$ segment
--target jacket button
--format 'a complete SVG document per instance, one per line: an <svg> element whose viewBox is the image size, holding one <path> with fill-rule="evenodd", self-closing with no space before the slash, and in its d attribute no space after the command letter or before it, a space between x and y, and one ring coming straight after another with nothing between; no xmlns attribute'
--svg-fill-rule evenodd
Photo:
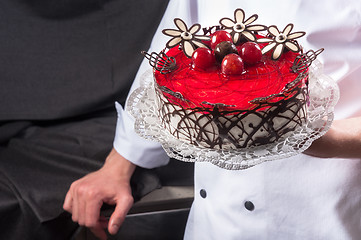
<svg viewBox="0 0 361 240"><path fill-rule="evenodd" d="M255 208L254 204L250 201L246 201L244 204L245 208L250 211L253 211Z"/></svg>
<svg viewBox="0 0 361 240"><path fill-rule="evenodd" d="M202 198L206 198L207 194L205 189L201 189L200 191L200 195Z"/></svg>

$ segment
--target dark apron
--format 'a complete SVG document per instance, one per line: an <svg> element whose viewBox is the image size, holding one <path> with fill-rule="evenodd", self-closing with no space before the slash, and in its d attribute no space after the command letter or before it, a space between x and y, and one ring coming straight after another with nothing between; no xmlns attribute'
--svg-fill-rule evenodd
<svg viewBox="0 0 361 240"><path fill-rule="evenodd" d="M148 49L150 42L168 3L166 0L108 0L1 0L0 5L0 239L68 239L76 226L62 209L63 200L70 185L73 181L101 167L112 146L116 121L115 100L123 105L142 58L140 51Z"/></svg>

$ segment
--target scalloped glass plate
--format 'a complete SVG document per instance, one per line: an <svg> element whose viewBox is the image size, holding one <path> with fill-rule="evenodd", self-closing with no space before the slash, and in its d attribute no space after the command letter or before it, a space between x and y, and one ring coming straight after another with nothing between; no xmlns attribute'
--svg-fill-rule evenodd
<svg viewBox="0 0 361 240"><path fill-rule="evenodd" d="M175 138L163 127L157 113L152 71L150 70L143 74L141 78L141 86L132 93L129 99L127 107L131 114L135 119L135 132L144 138L160 142L169 157L188 162L209 162L222 168L235 170L248 168L263 162L290 157L299 154L308 148L312 142L326 133L330 127L333 120L333 115L334 107L339 98L339 90L336 82L326 75L323 74L323 67L321 63L315 60L310 68L309 83L309 101L307 123L303 126L298 128L287 137L271 144L254 147L238 149L224 150L211 149L190 144Z"/></svg>

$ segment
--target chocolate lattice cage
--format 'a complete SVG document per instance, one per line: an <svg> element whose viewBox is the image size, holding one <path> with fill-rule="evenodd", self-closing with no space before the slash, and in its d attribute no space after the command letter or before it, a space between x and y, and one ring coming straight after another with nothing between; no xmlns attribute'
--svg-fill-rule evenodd
<svg viewBox="0 0 361 240"><path fill-rule="evenodd" d="M305 123L307 119L307 101L308 91L305 83L307 80L307 74L301 74L290 87L280 94L275 94L269 97L256 99L252 102L254 107L244 110L233 110L229 108L224 104L203 103L200 107L185 107L191 105L178 94L167 91L156 85L156 91L158 107L158 113L160 117L162 126L166 128L175 138L185 141L194 145L214 149L236 149L262 145L271 143L279 140L284 137L287 137L288 133ZM179 100L185 102L185 104L179 104Z"/></svg>

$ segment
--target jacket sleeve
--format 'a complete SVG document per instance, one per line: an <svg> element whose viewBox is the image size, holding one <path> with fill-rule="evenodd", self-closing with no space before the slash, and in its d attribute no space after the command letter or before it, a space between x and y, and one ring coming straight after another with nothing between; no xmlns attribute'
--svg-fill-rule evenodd
<svg viewBox="0 0 361 240"><path fill-rule="evenodd" d="M137 135L134 131L134 120L122 107L119 103L116 103L116 108L118 113L118 117L114 142L114 147L117 152L125 158L130 161L136 165L146 168L152 168L160 166L167 164L169 159L159 143L144 139Z"/></svg>

